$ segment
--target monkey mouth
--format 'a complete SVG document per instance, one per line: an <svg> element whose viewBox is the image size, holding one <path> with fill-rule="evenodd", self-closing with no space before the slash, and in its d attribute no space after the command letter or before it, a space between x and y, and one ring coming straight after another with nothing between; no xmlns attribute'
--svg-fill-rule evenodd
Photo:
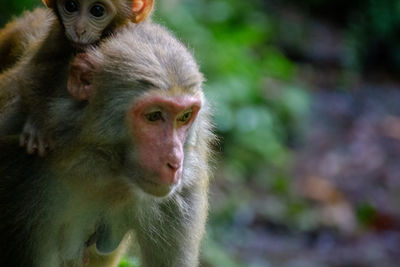
<svg viewBox="0 0 400 267"><path fill-rule="evenodd" d="M88 43L72 42L73 47L78 50L76 51L78 52L84 52L85 50L90 44Z"/></svg>
<svg viewBox="0 0 400 267"><path fill-rule="evenodd" d="M173 190L176 186L177 185L166 185L158 183L148 179L141 179L137 181L137 183L142 190L146 193L156 197L160 197L160 198L168 196Z"/></svg>
<svg viewBox="0 0 400 267"><path fill-rule="evenodd" d="M146 171L137 171L142 168L138 167L133 168L130 166L125 169L125 174L128 179L132 182L134 187L138 187L142 191L151 196L161 198L166 197L173 192L176 187L180 184L180 180L176 183L165 184L158 182L158 173L150 173Z"/></svg>
<svg viewBox="0 0 400 267"><path fill-rule="evenodd" d="M94 42L81 42L73 41L71 40L73 47L79 51L76 52L84 52L88 47L92 46L96 46L100 43L98 41Z"/></svg>

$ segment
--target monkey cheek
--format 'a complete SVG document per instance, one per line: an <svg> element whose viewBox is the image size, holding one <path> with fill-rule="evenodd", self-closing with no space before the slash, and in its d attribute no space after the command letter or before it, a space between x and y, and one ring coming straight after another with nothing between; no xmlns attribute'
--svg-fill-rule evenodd
<svg viewBox="0 0 400 267"><path fill-rule="evenodd" d="M76 41L77 43L77 39L76 35L69 30L68 29L65 33L66 36L69 41L72 42L73 45Z"/></svg>

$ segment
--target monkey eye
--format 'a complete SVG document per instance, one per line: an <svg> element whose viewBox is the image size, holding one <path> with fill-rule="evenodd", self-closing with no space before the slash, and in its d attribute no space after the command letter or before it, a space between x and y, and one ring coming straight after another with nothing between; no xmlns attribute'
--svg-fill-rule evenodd
<svg viewBox="0 0 400 267"><path fill-rule="evenodd" d="M183 115L178 118L178 121L182 123L186 123L187 122L191 119L193 112L192 110L185 112Z"/></svg>
<svg viewBox="0 0 400 267"><path fill-rule="evenodd" d="M162 114L161 111L156 111L152 112L145 114L146 119L151 122L160 121L158 120L163 120Z"/></svg>
<svg viewBox="0 0 400 267"><path fill-rule="evenodd" d="M65 5L65 10L71 13L78 11L79 7L77 2L73 0L67 0L66 2L65 0L64 7Z"/></svg>
<svg viewBox="0 0 400 267"><path fill-rule="evenodd" d="M105 10L104 6L100 5L101 4L96 4L91 7L90 12L93 16L99 18L103 16L104 16L105 12Z"/></svg>

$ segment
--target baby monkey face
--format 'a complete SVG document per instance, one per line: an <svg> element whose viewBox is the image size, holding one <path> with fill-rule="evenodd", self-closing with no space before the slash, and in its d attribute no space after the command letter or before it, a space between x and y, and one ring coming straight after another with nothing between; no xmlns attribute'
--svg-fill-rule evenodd
<svg viewBox="0 0 400 267"><path fill-rule="evenodd" d="M73 44L75 46L79 48L83 48L100 40L104 29L112 22L117 13L116 5L110 0L59 0L57 3L57 9L65 29L66 36Z"/></svg>

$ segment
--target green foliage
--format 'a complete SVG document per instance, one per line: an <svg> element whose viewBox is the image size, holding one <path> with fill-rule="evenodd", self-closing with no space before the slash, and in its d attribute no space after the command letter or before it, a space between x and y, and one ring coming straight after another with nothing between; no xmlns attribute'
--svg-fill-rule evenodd
<svg viewBox="0 0 400 267"><path fill-rule="evenodd" d="M121 267L140 267L141 265L140 266L140 262L137 258L129 257L124 257L121 262L120 262L118 266Z"/></svg>
<svg viewBox="0 0 400 267"><path fill-rule="evenodd" d="M218 243L217 243L212 239L208 237L206 237L203 243L202 251L203 257L205 262L211 262L213 266L222 266L239 267L244 265L242 265L237 263L237 261L229 256Z"/></svg>
<svg viewBox="0 0 400 267"><path fill-rule="evenodd" d="M361 224L368 226L368 225L372 224L372 223L376 216L376 209L369 203L360 203L357 207L357 217Z"/></svg>
<svg viewBox="0 0 400 267"><path fill-rule="evenodd" d="M384 1L372 0L368 0L361 10L355 11L351 21L352 22L349 33L349 39L352 45L352 51L355 56L350 63L354 66L360 69L382 68L387 71L391 71L396 73L400 72L400 38L398 35L400 28L400 2L396 0L388 0Z"/></svg>
<svg viewBox="0 0 400 267"><path fill-rule="evenodd" d="M0 26L5 24L6 22L10 20L11 17L22 13L22 11L26 10L30 10L34 7L40 4L40 0L20 0L16 1L0 0Z"/></svg>

